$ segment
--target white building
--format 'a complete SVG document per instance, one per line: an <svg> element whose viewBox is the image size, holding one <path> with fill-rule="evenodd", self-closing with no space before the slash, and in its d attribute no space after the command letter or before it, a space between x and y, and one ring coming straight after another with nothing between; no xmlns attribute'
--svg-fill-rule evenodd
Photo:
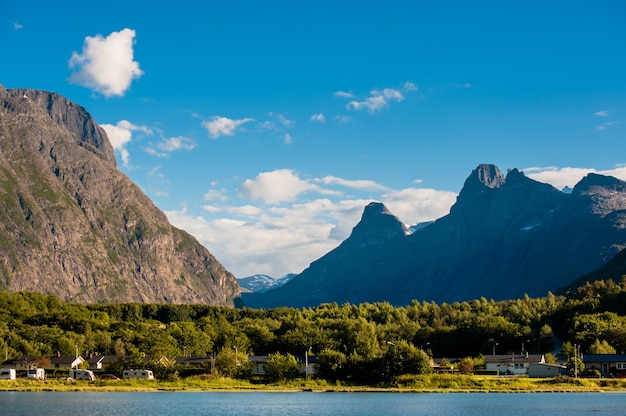
<svg viewBox="0 0 626 416"><path fill-rule="evenodd" d="M545 363L545 357L541 354L527 354L521 355L509 354L507 355L488 355L484 357L485 366L487 371L497 371L501 375L524 375L528 374L528 368L533 364L541 364Z"/></svg>

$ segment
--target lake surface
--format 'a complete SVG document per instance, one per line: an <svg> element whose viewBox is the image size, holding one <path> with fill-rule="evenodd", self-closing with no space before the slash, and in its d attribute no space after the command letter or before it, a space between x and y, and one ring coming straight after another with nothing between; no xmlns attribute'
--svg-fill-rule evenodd
<svg viewBox="0 0 626 416"><path fill-rule="evenodd" d="M193 416L197 415L234 416L262 415L275 416L375 416L425 415L448 416L528 415L536 416L561 414L566 415L626 415L626 393L316 393L308 392L286 393L256 392L175 392L141 393L45 392L0 392L0 415L29 416L35 415L64 416L73 414L92 416L153 416Z"/></svg>

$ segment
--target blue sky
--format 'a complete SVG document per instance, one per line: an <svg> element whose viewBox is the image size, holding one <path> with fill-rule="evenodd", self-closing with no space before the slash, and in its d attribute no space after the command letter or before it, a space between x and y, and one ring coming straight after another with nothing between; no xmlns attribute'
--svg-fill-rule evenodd
<svg viewBox="0 0 626 416"><path fill-rule="evenodd" d="M54 91L85 107L107 132L116 150L119 166L168 216L173 224L195 235L237 278L261 272L276 277L301 270L346 239L369 201L382 201L407 225L446 216L467 176L480 163L494 163L504 171L516 167L531 177L558 187L572 186L588 172L601 172L626 180L626 3L619 1L523 2L321 1L139 2L115 0L97 3L0 0L0 83L6 88L33 88Z"/></svg>

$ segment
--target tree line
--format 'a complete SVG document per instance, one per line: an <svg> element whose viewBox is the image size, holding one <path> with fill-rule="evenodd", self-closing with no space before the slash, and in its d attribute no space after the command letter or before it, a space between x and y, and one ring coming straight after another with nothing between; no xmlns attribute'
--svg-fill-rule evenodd
<svg viewBox="0 0 626 416"><path fill-rule="evenodd" d="M330 303L311 308L238 309L200 305L150 304L79 304L62 301L55 297L29 292L0 292L0 345L8 357L67 355L110 355L143 357L213 356L215 369L221 374L245 377L251 373L246 364L248 355L270 355L281 375L294 365L293 357L308 355L316 358L320 377L336 380L351 380L368 383L389 380L401 374L418 374L430 371L429 357L472 358L494 353L552 353L564 343L567 350L572 344L579 345L583 353L626 352L626 278L619 283L600 280L560 296L549 293L546 297L496 301L483 298L465 302L443 303L413 301L409 306L394 306L385 302L341 305Z"/></svg>

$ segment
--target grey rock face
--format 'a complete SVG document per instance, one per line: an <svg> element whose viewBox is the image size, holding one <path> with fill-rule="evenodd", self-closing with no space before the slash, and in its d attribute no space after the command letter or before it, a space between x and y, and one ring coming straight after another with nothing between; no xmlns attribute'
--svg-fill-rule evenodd
<svg viewBox="0 0 626 416"><path fill-rule="evenodd" d="M114 153L106 134L83 108L56 94L32 90L5 90L0 86L0 259L0 288L9 291L34 291L52 294L64 300L83 302L105 302L196 303L233 306L240 293L236 279L202 246L190 235L170 225L166 217L132 181L117 169Z"/></svg>

